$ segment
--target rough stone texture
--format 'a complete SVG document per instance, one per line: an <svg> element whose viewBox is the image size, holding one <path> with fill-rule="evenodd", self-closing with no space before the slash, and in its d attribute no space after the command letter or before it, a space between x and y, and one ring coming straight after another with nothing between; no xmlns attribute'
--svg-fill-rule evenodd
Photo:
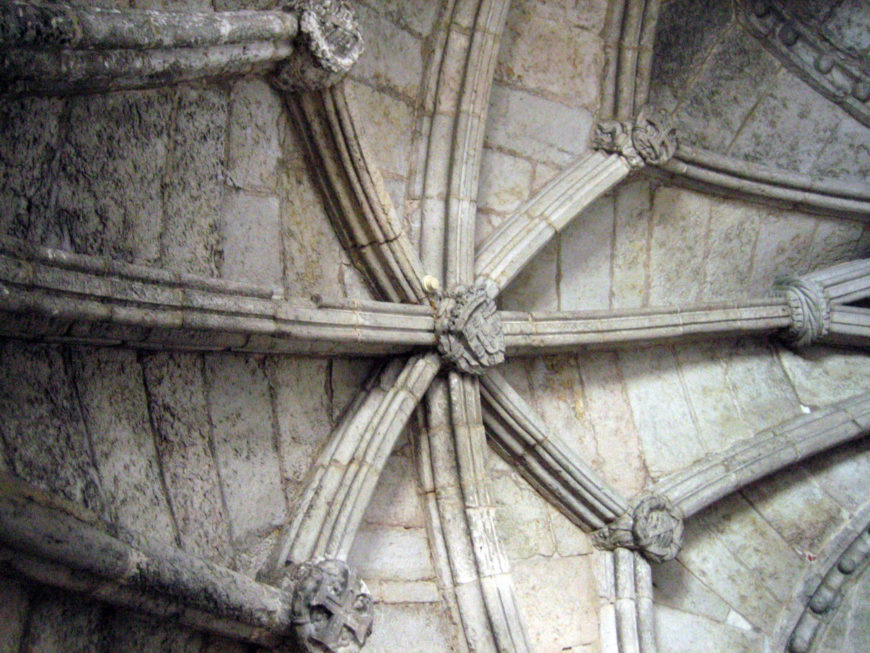
<svg viewBox="0 0 870 653"><path fill-rule="evenodd" d="M3 342L0 352L0 413L4 416L0 429L13 473L26 481L100 513L107 510L100 481L94 466L91 444L62 349L56 346L31 345L20 341L8 340Z"/></svg>
<svg viewBox="0 0 870 653"><path fill-rule="evenodd" d="M3 626L0 630L0 653L19 653L21 638L25 625L25 620L28 609L28 593L24 586L18 582L4 577L0 577L0 595L3 599L0 603L0 622Z"/></svg>
<svg viewBox="0 0 870 653"><path fill-rule="evenodd" d="M167 544L175 543L176 529L163 487L142 376L134 353L127 351L77 348L71 354L75 381L88 431L92 440L96 466L103 480L107 500L114 510L119 525L140 533L148 533L150 537Z"/></svg>
<svg viewBox="0 0 870 653"><path fill-rule="evenodd" d="M276 187L281 156L279 130L286 122L280 97L263 79L245 78L233 84L230 93L229 105L230 121L228 141L227 181L232 186L255 191L273 191Z"/></svg>
<svg viewBox="0 0 870 653"><path fill-rule="evenodd" d="M40 653L44 651L67 651L71 653L90 653L96 650L102 650L106 643L106 634L104 626L106 615L106 607L92 602L84 602L79 598L72 595L63 595L49 591L44 591L33 597L33 605L26 632L23 636L20 652L25 653Z"/></svg>
<svg viewBox="0 0 870 653"><path fill-rule="evenodd" d="M205 374L213 433L214 451L234 539L241 540L250 535L265 532L282 524L287 518L284 493L280 480L279 461L274 430L272 407L266 375L255 360L238 356L217 355L206 357Z"/></svg>
<svg viewBox="0 0 870 653"><path fill-rule="evenodd" d="M192 554L225 562L231 558L227 517L212 450L212 432L203 377L203 359L198 355L161 353L143 357L142 363L157 451L160 459L169 500L178 527L181 546Z"/></svg>
<svg viewBox="0 0 870 653"><path fill-rule="evenodd" d="M181 653L199 653L203 650L205 637L201 634L194 631L162 622L156 619L144 618L132 612L121 610L108 619L105 636L110 650L121 652L161 653L171 651Z"/></svg>
<svg viewBox="0 0 870 653"><path fill-rule="evenodd" d="M221 276L228 279L244 281L262 286L280 288L282 284L283 266L281 258L279 200L273 195L266 196L240 191L225 193L222 209L222 242L223 256L221 268Z"/></svg>

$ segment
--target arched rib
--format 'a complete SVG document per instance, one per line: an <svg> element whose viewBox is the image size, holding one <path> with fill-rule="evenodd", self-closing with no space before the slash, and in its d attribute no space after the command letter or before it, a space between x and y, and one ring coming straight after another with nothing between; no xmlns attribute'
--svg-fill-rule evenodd
<svg viewBox="0 0 870 653"><path fill-rule="evenodd" d="M423 199L422 206L421 253L427 272L442 281L448 289L471 282L473 275L474 237L479 172L490 92L501 38L510 0L456 0L445 16L443 40L430 68L433 72L425 93L426 113L422 137L425 142L425 159L421 162Z"/></svg>
<svg viewBox="0 0 870 653"><path fill-rule="evenodd" d="M314 466L290 524L286 528L272 559L271 572L279 574L288 562L301 562L317 557L346 559L361 521L390 452L416 406L422 398L441 365L435 353L402 360L394 360L358 394Z"/></svg>
<svg viewBox="0 0 870 653"><path fill-rule="evenodd" d="M226 350L265 353L340 354L366 355L410 352L416 348L434 345L433 320L429 307L368 301L350 301L316 305L304 298L283 299L281 290L239 282L182 274L34 245L0 237L0 334L27 339L45 339L147 348L159 347L201 350Z"/></svg>
<svg viewBox="0 0 870 653"><path fill-rule="evenodd" d="M619 0L611 4L605 28L605 49L607 60L602 96L601 115L608 118L627 119L635 116L647 101L651 71L653 50L660 0Z"/></svg>
<svg viewBox="0 0 870 653"><path fill-rule="evenodd" d="M703 459L684 470L664 478L651 488L652 493L665 496L688 517L725 496L752 482L806 458L865 435L870 429L870 391L794 418L737 443L720 454Z"/></svg>
<svg viewBox="0 0 870 653"><path fill-rule="evenodd" d="M791 326L791 314L787 300L783 297L772 297L743 303L634 309L614 311L541 312L537 313L503 312L500 315L505 336L506 350L509 355L537 355L561 351L574 351L584 348L597 349L635 345L647 345L721 336L772 333Z"/></svg>
<svg viewBox="0 0 870 653"><path fill-rule="evenodd" d="M481 245L477 252L476 267L476 276L479 281L502 290L549 241L552 237L563 229L590 204L628 175L632 167L618 154L607 154L594 150L584 155L575 163L560 174L523 205L515 214L503 222Z"/></svg>
<svg viewBox="0 0 870 653"><path fill-rule="evenodd" d="M14 3L0 4L0 48L4 53L0 68L0 91L14 95L45 94L49 95L155 87L213 76L267 71L294 54L293 42L299 29L295 13L280 11L178 12L146 10L114 10L53 4Z"/></svg>
<svg viewBox="0 0 870 653"><path fill-rule="evenodd" d="M428 500L435 554L440 553L441 575L455 597L469 651L530 652L525 626L514 592L508 562L502 551L495 525L495 509L487 488L485 437L476 378L451 372L447 381L436 381L427 397L427 423L420 445L421 477Z"/></svg>
<svg viewBox="0 0 870 653"><path fill-rule="evenodd" d="M385 300L396 302L422 303L425 299L420 261L397 219L394 208L379 173L357 127L357 122L347 102L344 84L339 84L324 90L301 93L285 93L285 100L310 159L310 168L322 193L327 212L340 241L356 266Z"/></svg>
<svg viewBox="0 0 870 653"><path fill-rule="evenodd" d="M772 168L681 144L672 159L658 168L656 174L693 188L731 195L736 192L749 198L782 206L798 208L822 214L864 219L870 214L870 192L866 185L830 180L823 180L805 175Z"/></svg>
<svg viewBox="0 0 870 653"><path fill-rule="evenodd" d="M483 417L490 439L497 445L497 449L545 498L556 506L580 527L589 530L598 529L623 514L629 508L626 499L607 485L594 470L583 464L576 452L554 432L548 430L543 422L500 373L491 369L482 377Z"/></svg>

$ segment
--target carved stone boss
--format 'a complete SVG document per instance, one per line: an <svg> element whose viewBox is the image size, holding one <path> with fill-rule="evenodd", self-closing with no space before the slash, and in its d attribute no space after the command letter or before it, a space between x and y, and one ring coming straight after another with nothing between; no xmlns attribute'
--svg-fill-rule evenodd
<svg viewBox="0 0 870 653"><path fill-rule="evenodd" d="M632 168L640 168L646 165L663 165L674 155L677 146L676 131L664 118L647 118L646 111L642 111L633 122L609 120L603 121L596 126L592 141L592 147L606 152L620 154Z"/></svg>
<svg viewBox="0 0 870 653"><path fill-rule="evenodd" d="M682 512L663 496L648 495L639 499L632 509L615 521L594 533L593 539L596 546L610 550L621 547L640 551L651 562L661 562L675 558L682 547L684 531Z"/></svg>
<svg viewBox="0 0 870 653"><path fill-rule="evenodd" d="M813 279L794 277L789 277L778 282L776 289L785 294L791 311L792 325L789 329L786 339L798 347L804 347L816 342L829 333L831 321L831 303L822 285Z"/></svg>
<svg viewBox="0 0 870 653"><path fill-rule="evenodd" d="M372 630L373 620L373 600L364 583L346 563L340 560L329 559L304 563L299 566L293 576L292 620L296 642L308 653L356 653L361 650Z"/></svg>
<svg viewBox="0 0 870 653"><path fill-rule="evenodd" d="M435 331L438 349L444 359L460 371L470 374L480 375L487 368L503 363L505 355L505 341L502 326L495 303L482 285L469 286L460 286L454 291L439 297L435 321Z"/></svg>

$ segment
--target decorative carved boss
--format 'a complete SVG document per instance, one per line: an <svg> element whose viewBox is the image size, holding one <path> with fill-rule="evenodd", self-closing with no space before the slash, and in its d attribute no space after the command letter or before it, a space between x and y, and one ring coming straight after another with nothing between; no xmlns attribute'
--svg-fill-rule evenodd
<svg viewBox="0 0 870 653"><path fill-rule="evenodd" d="M482 374L485 369L502 363L505 358L505 341L502 326L495 303L483 286L476 285L470 287L460 286L454 291L442 295L436 309L435 330L438 349L446 361L462 372L477 375Z"/></svg>

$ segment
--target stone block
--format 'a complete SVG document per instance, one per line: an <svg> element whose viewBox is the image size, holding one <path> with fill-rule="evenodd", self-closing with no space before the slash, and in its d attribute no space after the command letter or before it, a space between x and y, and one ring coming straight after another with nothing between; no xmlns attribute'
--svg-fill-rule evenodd
<svg viewBox="0 0 870 653"><path fill-rule="evenodd" d="M795 212L770 211L761 224L753 258L750 286L753 291L762 294L769 294L770 290L777 279L785 275L800 274L810 271L810 267L806 260L806 252L810 251L818 220L806 214Z"/></svg>
<svg viewBox="0 0 870 653"><path fill-rule="evenodd" d="M422 40L410 32L400 28L383 16L366 6L360 5L355 8L362 32L367 37L365 50L351 72L353 78L365 81L376 88L383 88L403 96L408 101L413 103L416 99L423 72Z"/></svg>
<svg viewBox="0 0 870 653"><path fill-rule="evenodd" d="M767 294L768 289L754 289L750 287L752 254L760 231L761 222L765 217L765 210L757 205L711 198L708 247L700 299L704 302L719 302L734 298L744 298L750 296L763 296Z"/></svg>
<svg viewBox="0 0 870 653"><path fill-rule="evenodd" d="M266 360L265 366L274 398L274 407L279 432L278 436L281 470L286 487L287 498L291 506L301 489L301 485L320 449L326 443L333 426L329 398L329 362L321 359L288 357L271 357Z"/></svg>
<svg viewBox="0 0 870 653"><path fill-rule="evenodd" d="M864 388L870 387L870 360L864 353L821 346L814 346L795 353L781 346L777 349L780 360L801 404L812 407L826 405L857 394Z"/></svg>
<svg viewBox="0 0 870 653"><path fill-rule="evenodd" d="M681 380L672 349L668 347L654 347L631 352L620 352L619 361L640 439L646 468L654 480L685 467L703 456L705 451L701 442Z"/></svg>
<svg viewBox="0 0 870 653"><path fill-rule="evenodd" d="M234 538L241 539L253 533L261 533L278 526L286 520L287 513L273 423L272 403L266 374L254 358L235 355L206 355L205 374L207 381L209 412L213 429L214 452Z"/></svg>
<svg viewBox="0 0 870 653"><path fill-rule="evenodd" d="M373 496L365 514L364 521L369 524L425 528L425 519L420 501L420 490L417 471L411 446L400 435L400 440L386 462Z"/></svg>
<svg viewBox="0 0 870 653"><path fill-rule="evenodd" d="M821 489L847 511L854 514L866 501L866 479L870 477L870 439L864 438L827 451L804 462L803 466L807 469Z"/></svg>
<svg viewBox="0 0 870 653"><path fill-rule="evenodd" d="M156 445L170 502L179 532L181 545L188 552L201 557L226 563L231 557L230 536L216 464L211 449L211 427L203 375L203 361L200 355L159 353L142 357L142 363Z"/></svg>
<svg viewBox="0 0 870 653"><path fill-rule="evenodd" d="M424 37L430 33L434 27L439 14L438 5L427 0L365 0L364 4L400 26L412 32L417 36Z"/></svg>
<svg viewBox="0 0 870 653"><path fill-rule="evenodd" d="M731 9L726 1L699 3L692 0L678 0L664 5L660 9L655 38L655 55L652 61L650 92L651 104L671 111L678 100L689 87L691 81L719 36L731 21Z"/></svg>
<svg viewBox="0 0 870 653"><path fill-rule="evenodd" d="M202 652L204 636L196 631L126 610L119 610L108 619L105 628L108 650L119 653L160 653L172 651L174 653L198 653Z"/></svg>
<svg viewBox="0 0 870 653"><path fill-rule="evenodd" d="M411 140L414 124L412 107L406 102L397 99L388 93L376 90L362 83L348 82L349 101L360 121L361 131L370 152L382 175L388 179L407 178L411 147ZM401 212L402 202L394 202L395 207Z"/></svg>
<svg viewBox="0 0 870 653"><path fill-rule="evenodd" d="M433 579L435 575L431 560L427 535L425 528L391 527L363 525L357 533L348 562L364 578L413 581Z"/></svg>
<svg viewBox="0 0 870 653"><path fill-rule="evenodd" d="M92 440L95 464L104 484L104 492L122 527L141 533L168 545L175 545L176 532L167 498L164 493L140 366L133 352L114 349L77 348L72 350L71 357L78 391L88 432Z"/></svg>
<svg viewBox="0 0 870 653"><path fill-rule="evenodd" d="M230 91L229 106L230 118L227 173L231 185L248 190L274 191L277 180L277 168L282 156L279 137L279 125L284 122L284 109L281 99L265 80L257 78L244 78L234 83Z"/></svg>
<svg viewBox="0 0 870 653"><path fill-rule="evenodd" d="M680 138L686 143L717 151L724 152L732 142L741 126L781 69L777 60L763 48L760 42L740 27L732 26L721 38L720 42L706 60L703 68L693 86L684 96L676 115L677 122L680 126ZM756 111L754 115L760 118L771 114Z"/></svg>
<svg viewBox="0 0 870 653"><path fill-rule="evenodd" d="M0 413L3 417L0 430L5 445L7 458L14 474L25 481L77 503L81 504L108 519L105 500L98 475L93 466L91 446L62 348L58 346L30 345L14 339L0 343Z"/></svg>
<svg viewBox="0 0 870 653"><path fill-rule="evenodd" d="M707 197L693 192L662 186L655 195L652 210L652 224L649 271L650 279L649 304L653 306L689 304L698 302L699 287L698 280L703 278L707 249L707 239L710 217L710 203ZM680 247L674 247L674 243L680 243Z"/></svg>
<svg viewBox="0 0 870 653"><path fill-rule="evenodd" d="M807 256L807 264L812 269L821 269L857 258L856 248L863 231L863 224L855 221L831 219L820 219L815 233L810 251Z"/></svg>
<svg viewBox="0 0 870 653"><path fill-rule="evenodd" d="M105 617L105 606L89 601L84 601L76 595L59 593L54 591L45 591L34 597L28 628L21 645L21 653L39 653L51 651L63 651L67 653L90 653L94 651L106 650L106 634L103 625Z"/></svg>
<svg viewBox="0 0 870 653"><path fill-rule="evenodd" d="M762 635L757 631L747 632L690 613L657 604L654 613L657 638L666 648L667 653L696 653L700 651L712 653L733 653L739 651L762 651Z"/></svg>
<svg viewBox="0 0 870 653"><path fill-rule="evenodd" d="M844 523L847 513L812 480L803 468L796 466L781 470L775 475L761 480L745 488L742 492L755 508L792 548L804 556L818 556L827 540Z"/></svg>
<svg viewBox="0 0 870 653"><path fill-rule="evenodd" d="M0 630L0 653L19 653L21 644L21 638L25 627L29 601L28 592L24 585L10 578L0 576L0 622L3 626Z"/></svg>
<svg viewBox="0 0 870 653"><path fill-rule="evenodd" d="M181 86L177 92L177 105L171 144L164 173L163 184L165 220L161 241L163 266L169 269L208 276L217 276L221 263L220 212L223 188L229 104L227 92L217 88Z"/></svg>
<svg viewBox="0 0 870 653"><path fill-rule="evenodd" d="M554 545L546 503L521 479L514 474L496 476L491 481L491 493L496 506L496 524L500 540L507 556L510 560L527 559L537 555L552 556L554 552Z"/></svg>
<svg viewBox="0 0 870 653"><path fill-rule="evenodd" d="M454 641L456 626L452 621L446 608L441 603L421 604L397 604L375 603L374 631L366 643L365 650L375 653L392 653L399 651L406 653L431 653L435 651L449 651L458 650Z"/></svg>
<svg viewBox="0 0 870 653"><path fill-rule="evenodd" d="M578 26L557 12L548 12L543 2L518 2L511 5L501 43L495 77L500 82L534 92L569 105L583 107L591 111L597 108L600 76L604 65L603 41L600 37Z"/></svg>
<svg viewBox="0 0 870 653"><path fill-rule="evenodd" d="M491 93L485 142L490 147L500 149L506 152L562 167L567 166L584 151L592 125L592 114L586 109L571 107L501 84L494 84Z"/></svg>
<svg viewBox="0 0 870 653"><path fill-rule="evenodd" d="M512 573L517 599L522 613L527 616L529 638L532 651L560 651L570 647L596 642L599 636L598 631L597 596L593 571L594 561L592 555L578 557L522 560L512 563Z"/></svg>
<svg viewBox="0 0 870 653"><path fill-rule="evenodd" d="M513 213L529 196L534 164L524 159L508 155L485 147L481 160L480 183L477 200L480 210L504 214ZM479 234L480 240L487 234Z"/></svg>
<svg viewBox="0 0 870 653"><path fill-rule="evenodd" d="M736 136L728 153L770 167L778 167L792 172L809 173L819 154L818 144L828 141L833 135L842 116L842 110L821 95L812 91L798 76L784 70L777 78L767 96L759 102ZM758 84L759 80L746 80L753 84Z"/></svg>
<svg viewBox="0 0 870 653"><path fill-rule="evenodd" d="M610 452L619 451L621 455L601 455L596 460L596 469L609 484L628 496L638 493L647 483L648 479L641 453L640 439L620 369L618 355L614 352L598 352L581 355L578 359L578 366L584 391L586 411L595 439L595 450L599 452Z"/></svg>
<svg viewBox="0 0 870 653"><path fill-rule="evenodd" d="M557 555L561 557L571 557L592 554L595 550L592 546L591 539L584 531L551 505L546 505L549 516L550 525Z"/></svg>
<svg viewBox="0 0 870 653"><path fill-rule="evenodd" d="M647 300L649 277L648 266L652 192L648 180L637 180L624 183L614 190L614 221L611 293L611 308L630 308L642 306Z"/></svg>
<svg viewBox="0 0 870 653"><path fill-rule="evenodd" d="M226 279L249 282L268 287L281 287L283 271L280 231L279 203L277 197L270 195L266 196L239 191L228 191L224 196L221 214L222 246L223 254L221 266L221 276Z"/></svg>
<svg viewBox="0 0 870 653"><path fill-rule="evenodd" d="M557 236L541 249L531 262L515 277L500 296L500 309L505 310L542 311L558 310L558 286L557 281L559 245Z"/></svg>
<svg viewBox="0 0 870 653"><path fill-rule="evenodd" d="M866 145L866 127L849 115L842 115L834 135L822 148L817 159L813 164L810 173L814 178L843 180L856 182L860 184L865 183L870 173L870 150Z"/></svg>
<svg viewBox="0 0 870 653"><path fill-rule="evenodd" d="M59 98L28 98L4 99L0 104L0 124L4 125L0 139L0 232L22 238L28 236L49 244L59 244L58 234L43 233L49 218L47 209L50 185L46 183L47 166L56 151L60 132L60 119L64 103Z"/></svg>
<svg viewBox="0 0 870 653"><path fill-rule="evenodd" d="M688 613L705 617L716 622L724 622L730 610L729 605L719 596L702 582L678 560L675 559L653 566L654 599L657 606L665 606Z"/></svg>
<svg viewBox="0 0 870 653"><path fill-rule="evenodd" d="M70 126L57 161L56 206L46 220L77 252L105 256L131 262L154 264L160 260L164 211L162 190L171 143L171 129L174 101L172 93L154 90L82 96L71 100L69 119Z"/></svg>
<svg viewBox="0 0 870 653"><path fill-rule="evenodd" d="M559 284L559 309L565 311L606 309L610 307L613 246L614 218L614 205L612 196L605 196L590 205L565 228L559 238L559 261L560 265Z"/></svg>

